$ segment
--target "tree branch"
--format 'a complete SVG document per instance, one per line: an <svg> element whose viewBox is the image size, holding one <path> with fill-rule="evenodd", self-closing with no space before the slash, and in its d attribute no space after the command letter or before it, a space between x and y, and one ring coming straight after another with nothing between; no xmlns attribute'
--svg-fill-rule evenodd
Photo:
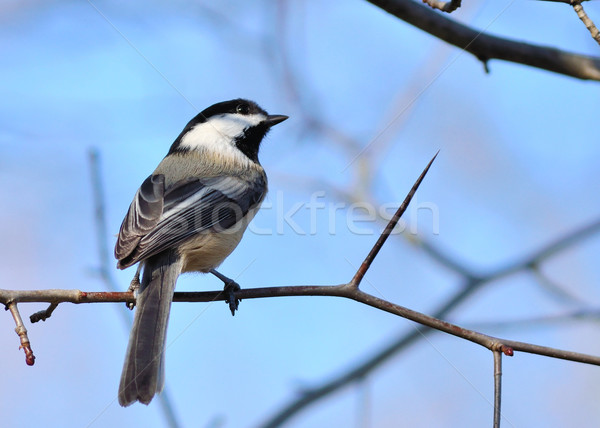
<svg viewBox="0 0 600 428"><path fill-rule="evenodd" d="M309 285L244 289L236 292L236 297L243 299L290 296L330 296L347 298L413 321L427 328L447 333L483 346L496 354L513 355L514 351L519 351L600 366L600 357L494 337L441 320L440 317L433 317L384 300L364 292L358 288L357 275L364 276L385 240L380 237L352 280L344 284L329 286L313 286ZM17 303L32 302L48 302L52 308L63 302L79 303L134 302L135 297L133 292L86 292L78 290L6 290L0 289L0 302L9 308L17 325L17 332L21 339L21 346L30 352L30 347L23 324L17 309ZM386 353L379 353L376 358L361 366L361 370L356 369L340 378L306 394L266 424L269 427L277 426L307 405L350 381L361 378L401 347L423 334L426 330L419 328L415 333L405 338ZM175 292L173 301L178 302L206 302L218 300L226 300L227 296L222 290L209 292ZM470 279L461 293L452 298L439 313L446 313L491 277L477 279ZM531 260L517 265L523 268L530 266L533 259L539 263L541 255L549 256L573 240L568 237L554 243L533 256ZM432 159L409 193L405 201L385 229L389 233L399 219L400 215L431 165ZM515 265L507 267L505 272L495 272L498 276L515 270Z"/></svg>
<svg viewBox="0 0 600 428"><path fill-rule="evenodd" d="M593 22L587 15L582 6L581 1L577 1L572 3L573 8L577 15L584 24L591 34L593 39L600 45L600 32L597 28Z"/></svg>
<svg viewBox="0 0 600 428"><path fill-rule="evenodd" d="M554 48L526 43L490 35L459 23L411 0L367 0L371 3L406 22L444 41L472 54L485 64L492 59L498 59L522 64L562 74L580 79L600 81L600 58L576 54Z"/></svg>
<svg viewBox="0 0 600 428"><path fill-rule="evenodd" d="M330 286L313 286L309 285L268 287L243 289L236 292L236 296L241 299L300 296L326 296L347 298L410 320L430 328L473 342L493 351L498 350L511 357L514 351L518 351L595 365L600 365L600 357L494 337L465 328L387 301L364 292L354 286L351 281L343 284ZM0 289L0 303L7 305L9 309L18 303L29 302L49 302L58 303L67 302L79 304L84 303L117 303L134 301L133 292L86 292L78 290L62 290L58 289L40 290L10 290ZM222 291L192 292L175 292L173 302L208 302L226 300L227 296Z"/></svg>
<svg viewBox="0 0 600 428"><path fill-rule="evenodd" d="M502 353L499 351L493 351L494 363L494 407L493 428L500 428L501 414L501 398L502 364Z"/></svg>
<svg viewBox="0 0 600 428"><path fill-rule="evenodd" d="M18 309L17 303L18 302L14 300L10 300L6 302L5 301L6 309L10 311L12 315L16 325L15 330L20 339L20 345L19 349L23 349L25 353L26 361L26 365L33 366L35 361L35 357L32 351L26 329L23 322Z"/></svg>
<svg viewBox="0 0 600 428"><path fill-rule="evenodd" d="M402 335L385 347L378 351L356 366L298 397L293 399L274 414L265 424L261 425L262 428L276 428L313 403L347 385L364 377L378 368L390 358L425 336L432 331L429 327L420 327L410 332ZM591 235L600 231L600 219L599 219L558 239L543 247L523 260L515 262L482 276L476 276L466 269L463 273L465 280L463 287L433 311L433 317L439 319L444 318L486 284L496 279L528 269L534 264L539 264L561 251ZM516 345L520 348L521 344L503 342L508 345ZM457 272L463 272L461 267ZM444 264L443 257L441 261Z"/></svg>

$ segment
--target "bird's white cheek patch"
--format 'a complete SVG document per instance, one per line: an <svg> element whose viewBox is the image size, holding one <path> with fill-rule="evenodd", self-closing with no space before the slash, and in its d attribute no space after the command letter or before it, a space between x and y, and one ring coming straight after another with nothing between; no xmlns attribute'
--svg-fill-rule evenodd
<svg viewBox="0 0 600 428"><path fill-rule="evenodd" d="M197 125L182 138L180 145L185 148L193 149L204 148L217 149L221 147L226 143L227 137L220 132L214 127L205 122Z"/></svg>
<svg viewBox="0 0 600 428"><path fill-rule="evenodd" d="M265 116L258 114L249 116L237 114L226 114L210 118L207 122L204 122L197 125L182 138L181 142L181 146L191 149L203 147L208 149L221 150L225 147L233 145L233 140L237 137L242 135L245 129L255 126L265 120Z"/></svg>
<svg viewBox="0 0 600 428"><path fill-rule="evenodd" d="M245 129L255 126L259 124L267 118L261 114L250 115L232 114L226 114L210 118L207 124L212 126L221 133L231 138L241 136Z"/></svg>

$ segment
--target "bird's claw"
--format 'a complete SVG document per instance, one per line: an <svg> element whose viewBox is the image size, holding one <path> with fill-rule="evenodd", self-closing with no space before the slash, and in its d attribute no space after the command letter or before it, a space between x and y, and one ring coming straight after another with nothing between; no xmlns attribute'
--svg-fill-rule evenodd
<svg viewBox="0 0 600 428"><path fill-rule="evenodd" d="M140 287L140 283L139 278L140 275L139 268L132 280L128 289L128 292L133 292L135 296L136 295ZM131 310L133 310L135 306L135 302L127 302L125 306Z"/></svg>
<svg viewBox="0 0 600 428"><path fill-rule="evenodd" d="M229 305L230 310L233 316L235 315L235 311L238 309L239 303L241 300L236 297L235 293L241 289L238 283L232 280L226 282L224 287L224 291L226 295L225 303Z"/></svg>

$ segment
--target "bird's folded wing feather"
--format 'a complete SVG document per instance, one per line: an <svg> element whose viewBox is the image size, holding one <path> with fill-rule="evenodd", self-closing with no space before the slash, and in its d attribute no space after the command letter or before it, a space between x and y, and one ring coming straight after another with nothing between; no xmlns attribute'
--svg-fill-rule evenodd
<svg viewBox="0 0 600 428"><path fill-rule="evenodd" d="M142 184L138 190L130 206L127 214L121 226L115 248L115 256L118 260L122 260L131 254L134 250L143 236L155 228L163 212L164 198L164 175L151 175Z"/></svg>
<svg viewBox="0 0 600 428"><path fill-rule="evenodd" d="M119 260L119 267L124 268L167 249L175 247L189 238L204 231L217 229L224 230L232 226L248 213L263 197L267 184L260 180L251 182L232 176L213 177L204 179L192 178L179 181L165 190L164 179L160 174L148 178L137 193L121 228L114 254ZM160 201L155 200L160 194Z"/></svg>

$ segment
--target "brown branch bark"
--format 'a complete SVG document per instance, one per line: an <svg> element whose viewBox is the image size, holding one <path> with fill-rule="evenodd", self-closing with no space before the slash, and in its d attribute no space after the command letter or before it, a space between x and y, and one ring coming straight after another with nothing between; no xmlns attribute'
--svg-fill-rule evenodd
<svg viewBox="0 0 600 428"><path fill-rule="evenodd" d="M562 74L580 79L600 81L600 58L576 54L551 47L536 45L500 37L490 35L459 23L438 13L427 7L410 0L369 0L369 2L408 23L472 54L485 64L492 59L498 59L522 64Z"/></svg>
<svg viewBox="0 0 600 428"><path fill-rule="evenodd" d="M35 357L31 348L30 343L27 332L18 309L17 302L15 301L10 301L6 303L6 309L10 311L16 325L15 331L19 337L20 341L19 349L23 349L25 354L26 360L26 365L33 366L35 361Z"/></svg>
<svg viewBox="0 0 600 428"><path fill-rule="evenodd" d="M514 351L518 351L594 365L600 365L600 357L522 342L499 338L474 331L404 307L366 293L355 287L351 281L344 284L329 286L303 285L297 286L267 287L243 289L235 293L237 298L244 299L299 296L321 296L344 297L410 320L422 325L478 344L492 351L498 350L511 357ZM0 303L7 305L12 305L25 302L45 302L60 303L67 302L79 304L84 303L117 303L134 301L133 292L86 292L78 290L63 290L59 289L39 290L10 290L0 289ZM205 292L175 292L173 302L207 302L225 300L228 296L222 291L209 291Z"/></svg>
<svg viewBox="0 0 600 428"><path fill-rule="evenodd" d="M502 360L503 354L499 351L493 351L494 363L494 405L493 428L500 428L501 416L501 392L502 370Z"/></svg>
<svg viewBox="0 0 600 428"><path fill-rule="evenodd" d="M589 31L593 39L600 45L600 32L593 22L588 16L582 6L581 1L577 1L572 4L574 10L579 18L584 24Z"/></svg>

